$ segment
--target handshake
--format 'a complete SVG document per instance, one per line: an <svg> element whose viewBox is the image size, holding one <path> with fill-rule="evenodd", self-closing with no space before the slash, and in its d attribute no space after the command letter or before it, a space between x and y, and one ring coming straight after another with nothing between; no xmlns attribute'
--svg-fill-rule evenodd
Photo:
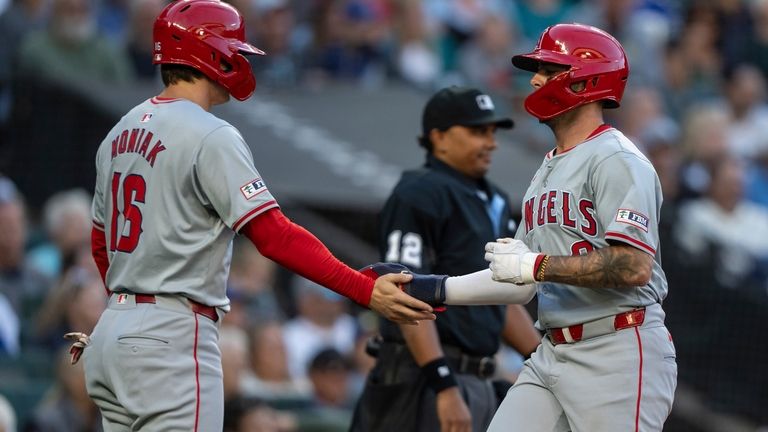
<svg viewBox="0 0 768 432"><path fill-rule="evenodd" d="M403 273L412 274L413 278L408 282L399 286L403 292L434 307L439 311L445 307L445 282L448 277L447 275L426 275L413 273L404 265L397 263L381 263L372 264L360 269L360 272L374 280L383 275L394 273Z"/></svg>

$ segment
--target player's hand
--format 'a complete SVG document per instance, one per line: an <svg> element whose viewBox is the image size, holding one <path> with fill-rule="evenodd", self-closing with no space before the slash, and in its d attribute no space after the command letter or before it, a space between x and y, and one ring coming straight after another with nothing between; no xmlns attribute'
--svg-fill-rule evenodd
<svg viewBox="0 0 768 432"><path fill-rule="evenodd" d="M382 275L392 273L405 273L412 274L413 278L408 283L401 285L401 289L407 294L434 307L436 311L444 310L446 293L445 292L445 282L448 277L447 275L427 275L411 273L407 267L398 263L385 263L381 262L366 266L359 271L374 279Z"/></svg>
<svg viewBox="0 0 768 432"><path fill-rule="evenodd" d="M521 285L535 283L536 262L540 254L533 253L522 241L508 238L496 240L496 242L488 242L485 247L485 260L491 263L489 267L492 272L492 278L497 281L509 282Z"/></svg>
<svg viewBox="0 0 768 432"><path fill-rule="evenodd" d="M72 365L76 364L79 360L86 346L90 345L90 338L88 334L80 332L71 332L65 334L64 338L73 342L71 346L69 351L71 356L71 363Z"/></svg>
<svg viewBox="0 0 768 432"><path fill-rule="evenodd" d="M380 314L389 320L399 324L417 325L419 320L433 320L436 318L430 305L407 294L399 286L410 282L413 277L411 274L403 273L386 274L376 279L369 304L369 308Z"/></svg>
<svg viewBox="0 0 768 432"><path fill-rule="evenodd" d="M436 397L436 406L441 432L472 432L471 414L460 392L459 387L451 387L438 393Z"/></svg>

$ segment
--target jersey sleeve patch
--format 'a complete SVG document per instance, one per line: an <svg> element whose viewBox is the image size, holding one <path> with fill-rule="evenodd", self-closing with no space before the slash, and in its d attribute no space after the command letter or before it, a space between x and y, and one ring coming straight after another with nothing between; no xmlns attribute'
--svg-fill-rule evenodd
<svg viewBox="0 0 768 432"><path fill-rule="evenodd" d="M260 177L256 179L251 181L242 186L240 189L246 199L249 200L266 190L266 185Z"/></svg>
<svg viewBox="0 0 768 432"><path fill-rule="evenodd" d="M634 226L643 230L643 231L648 232L649 218L642 214L633 210L625 209L618 209L615 221L628 224Z"/></svg>

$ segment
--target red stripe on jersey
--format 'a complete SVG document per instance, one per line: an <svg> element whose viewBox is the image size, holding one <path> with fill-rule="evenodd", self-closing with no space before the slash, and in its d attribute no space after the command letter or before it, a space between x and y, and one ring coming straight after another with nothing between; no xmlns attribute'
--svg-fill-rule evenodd
<svg viewBox="0 0 768 432"><path fill-rule="evenodd" d="M643 360L643 355L642 344L640 335L639 331L639 327L635 327L635 330L638 343L639 359L638 383L637 392L636 412L635 419L635 432L639 432L640 408L642 393L642 382Z"/></svg>
<svg viewBox="0 0 768 432"><path fill-rule="evenodd" d="M585 140L585 141L595 137L600 134L610 129L612 129L612 126L608 124L602 124L593 131Z"/></svg>
<svg viewBox="0 0 768 432"><path fill-rule="evenodd" d="M150 102L154 104L159 104L170 103L175 102L181 100L180 98L168 98L156 96L150 99Z"/></svg>
<svg viewBox="0 0 768 432"><path fill-rule="evenodd" d="M621 233L609 232L605 234L606 239L612 239L624 242L636 247L648 253L654 257L656 253L656 249L650 246L645 243Z"/></svg>
<svg viewBox="0 0 768 432"><path fill-rule="evenodd" d="M614 128L610 125L606 124L602 124L589 134L587 138L582 142L571 147L566 150L556 154L558 155L566 153L570 151L576 147L605 132ZM555 155L556 148L546 154L546 159L552 159Z"/></svg>
<svg viewBox="0 0 768 432"><path fill-rule="evenodd" d="M243 224L253 217L264 211L268 210L270 208L277 206L276 200L271 200L251 210L244 215L239 218L233 225L233 229L236 233L241 229Z"/></svg>
<svg viewBox="0 0 768 432"><path fill-rule="evenodd" d="M194 426L194 431L197 432L199 423L200 399L200 388L199 369L199 365L197 353L198 343L198 331L199 327L198 314L194 313L195 323L194 349L193 353L195 365L196 395L195 421Z"/></svg>
<svg viewBox="0 0 768 432"><path fill-rule="evenodd" d="M104 231L105 229L104 225L96 221L92 221L93 227L101 231Z"/></svg>

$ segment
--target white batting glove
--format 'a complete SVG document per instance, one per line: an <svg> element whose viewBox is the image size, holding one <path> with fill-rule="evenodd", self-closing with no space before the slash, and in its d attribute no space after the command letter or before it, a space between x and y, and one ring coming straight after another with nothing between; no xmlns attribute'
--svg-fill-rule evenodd
<svg viewBox="0 0 768 432"><path fill-rule="evenodd" d="M506 238L487 243L485 247L485 260L489 262L493 280L504 282L509 282L520 285L531 284L536 282L535 277L535 264L540 254L531 252L530 250L522 241L508 238Z"/></svg>
<svg viewBox="0 0 768 432"><path fill-rule="evenodd" d="M73 365L77 363L80 358L82 354L84 349L90 344L90 337L86 333L78 332L65 333L64 338L73 342L71 346L69 351L71 356L71 364Z"/></svg>

